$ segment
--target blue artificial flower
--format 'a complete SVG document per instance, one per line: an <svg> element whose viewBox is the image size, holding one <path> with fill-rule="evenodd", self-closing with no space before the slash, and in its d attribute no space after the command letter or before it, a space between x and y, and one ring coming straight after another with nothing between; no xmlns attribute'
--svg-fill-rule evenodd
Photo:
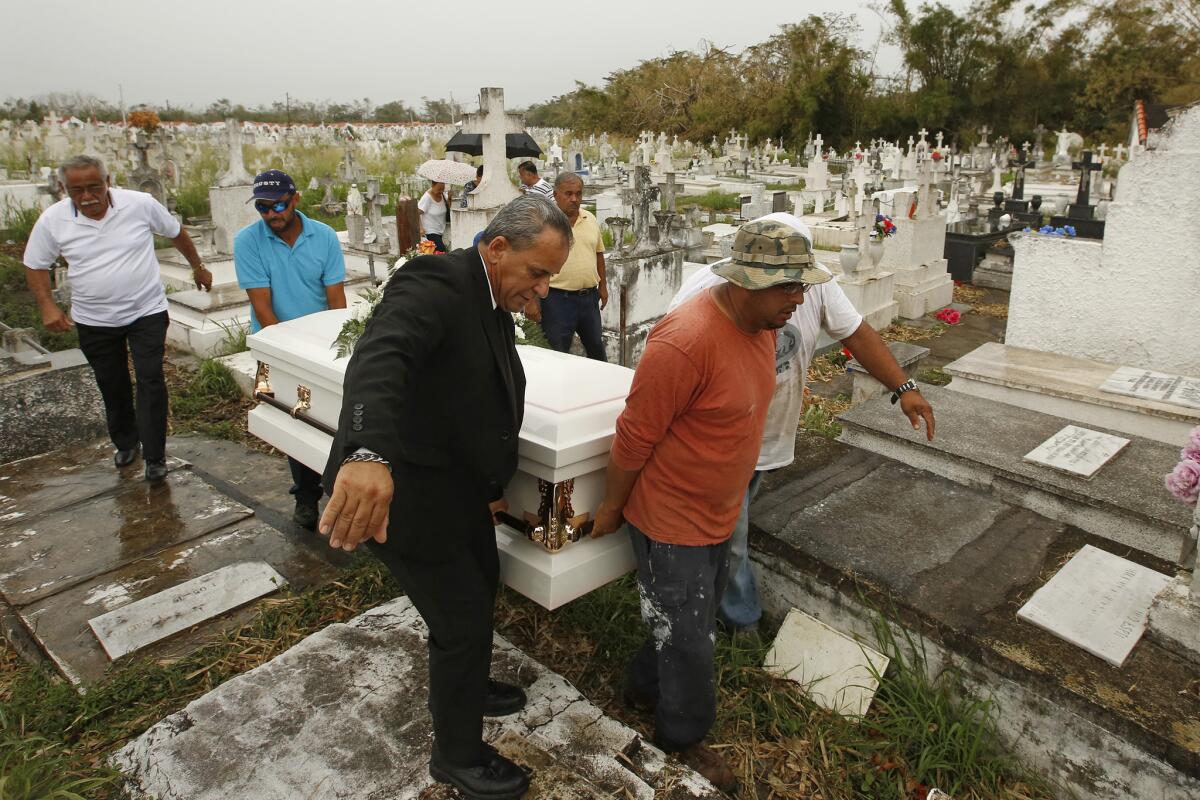
<svg viewBox="0 0 1200 800"><path fill-rule="evenodd" d="M876 222L882 222L884 219L884 215L880 214L877 214L876 218Z"/></svg>
<svg viewBox="0 0 1200 800"><path fill-rule="evenodd" d="M1074 237L1077 235L1076 229L1072 226L1065 226L1065 230L1068 235Z"/></svg>
<svg viewBox="0 0 1200 800"><path fill-rule="evenodd" d="M1022 233L1030 233L1032 229L1028 226L1027 226L1023 229Z"/></svg>

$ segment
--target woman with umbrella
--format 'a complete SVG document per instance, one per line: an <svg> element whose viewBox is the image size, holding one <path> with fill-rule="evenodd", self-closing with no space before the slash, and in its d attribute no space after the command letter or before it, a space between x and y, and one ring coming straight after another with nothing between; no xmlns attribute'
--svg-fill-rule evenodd
<svg viewBox="0 0 1200 800"><path fill-rule="evenodd" d="M431 181L431 186L421 197L418 202L420 234L433 244L439 253L447 250L443 238L446 228L449 207L452 200L451 194L447 189L447 184L463 185L475 177L476 169L472 165L443 159L435 159L424 162L417 170L417 174Z"/></svg>
<svg viewBox="0 0 1200 800"><path fill-rule="evenodd" d="M445 231L449 204L451 199L446 190L446 184L438 181L433 181L429 189L423 194L418 202L420 234L434 244L437 252L445 252L446 248L442 237Z"/></svg>

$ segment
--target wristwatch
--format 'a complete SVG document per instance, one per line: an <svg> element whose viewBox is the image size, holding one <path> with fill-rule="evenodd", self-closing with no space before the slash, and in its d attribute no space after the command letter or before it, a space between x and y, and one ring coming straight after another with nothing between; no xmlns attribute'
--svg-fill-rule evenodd
<svg viewBox="0 0 1200 800"><path fill-rule="evenodd" d="M207 268L205 262L199 262L201 263L191 268L193 273L197 272L201 270L206 270Z"/></svg>
<svg viewBox="0 0 1200 800"><path fill-rule="evenodd" d="M909 391L919 391L919 390L914 380L909 379L894 390L891 395L891 403L896 404L902 395Z"/></svg>

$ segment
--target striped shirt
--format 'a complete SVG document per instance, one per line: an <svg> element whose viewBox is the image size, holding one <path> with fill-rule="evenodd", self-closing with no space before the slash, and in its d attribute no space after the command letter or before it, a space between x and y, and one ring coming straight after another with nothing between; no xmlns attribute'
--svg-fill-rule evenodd
<svg viewBox="0 0 1200 800"><path fill-rule="evenodd" d="M524 187L523 191L526 193L532 193L541 195L549 200L553 201L553 186L543 178L539 177L538 182L531 186Z"/></svg>

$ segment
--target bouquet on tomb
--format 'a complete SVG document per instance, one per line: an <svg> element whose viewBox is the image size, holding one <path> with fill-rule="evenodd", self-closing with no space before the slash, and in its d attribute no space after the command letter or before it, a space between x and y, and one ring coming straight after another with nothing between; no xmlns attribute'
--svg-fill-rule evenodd
<svg viewBox="0 0 1200 800"><path fill-rule="evenodd" d="M1187 505L1195 506L1200 498L1200 425L1191 431L1188 441L1180 452L1180 460L1173 471L1166 476L1164 480L1166 487L1176 499Z"/></svg>
<svg viewBox="0 0 1200 800"><path fill-rule="evenodd" d="M383 296L386 286L397 270L405 263L421 254L414 248L401 255L388 269L387 275L379 286L362 291L360 301L353 304L354 313L345 322L331 346L336 349L336 358L343 358L352 354L357 343L365 331L366 324Z"/></svg>
<svg viewBox="0 0 1200 800"><path fill-rule="evenodd" d="M880 240L893 235L897 229L891 217L881 214L877 214L872 232L872 236Z"/></svg>

